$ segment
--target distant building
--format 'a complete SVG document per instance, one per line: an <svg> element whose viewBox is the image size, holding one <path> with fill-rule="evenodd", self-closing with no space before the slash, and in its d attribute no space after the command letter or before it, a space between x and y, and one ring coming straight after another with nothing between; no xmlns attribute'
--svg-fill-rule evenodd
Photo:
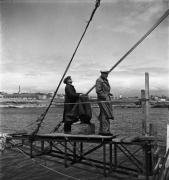
<svg viewBox="0 0 169 180"><path fill-rule="evenodd" d="M3 92L0 92L0 98L2 98L8 93Z"/></svg>
<svg viewBox="0 0 169 180"><path fill-rule="evenodd" d="M3 98L8 99L17 99L32 100L43 100L48 98L48 95L43 93L25 93L17 94L19 93L15 93L11 94L7 94L3 95Z"/></svg>
<svg viewBox="0 0 169 180"><path fill-rule="evenodd" d="M159 101L162 102L166 102L166 99L160 98Z"/></svg>
<svg viewBox="0 0 169 180"><path fill-rule="evenodd" d="M119 95L119 98L122 99L124 97L121 95Z"/></svg>
<svg viewBox="0 0 169 180"><path fill-rule="evenodd" d="M47 99L48 95L47 97L47 94L41 93L37 93L35 94L37 97L37 99L41 100L39 99L43 100Z"/></svg>
<svg viewBox="0 0 169 180"><path fill-rule="evenodd" d="M57 93L56 98L63 99L64 99L64 94L58 94Z"/></svg>
<svg viewBox="0 0 169 180"><path fill-rule="evenodd" d="M51 99L53 97L53 93L48 93L47 96L48 99Z"/></svg>
<svg viewBox="0 0 169 180"><path fill-rule="evenodd" d="M158 98L160 97L156 96L155 95L154 100L158 101L160 99Z"/></svg>

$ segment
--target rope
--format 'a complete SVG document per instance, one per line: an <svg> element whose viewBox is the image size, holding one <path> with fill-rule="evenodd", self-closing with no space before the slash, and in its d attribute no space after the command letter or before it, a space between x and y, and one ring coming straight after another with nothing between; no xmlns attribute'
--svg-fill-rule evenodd
<svg viewBox="0 0 169 180"><path fill-rule="evenodd" d="M95 104L107 102L111 103L113 101L96 101L92 102L80 102L70 103L66 103L62 102L58 103L54 104L57 105L58 104L58 105L71 104L78 104L76 105L81 104ZM127 101L127 103L128 103L128 102Z"/></svg>
<svg viewBox="0 0 169 180"><path fill-rule="evenodd" d="M39 129L41 126L41 124L49 110L55 97L62 82L71 64L71 62L72 62L77 50L78 50L78 48L85 34L90 23L91 22L94 15L97 9L100 5L100 0L96 0L95 7L93 10L89 20L83 33L80 39L74 52L67 66L61 79L57 87L55 92L54 93L52 98L47 108L46 109L40 116L37 120L38 122L36 129L32 132L32 136L34 136L38 133Z"/></svg>
<svg viewBox="0 0 169 180"><path fill-rule="evenodd" d="M132 51L146 38L159 24L169 15L169 8L161 17L150 29L151 30L148 30L146 34L140 38L140 39L137 43L132 46L133 47L126 52L128 53L125 53L115 65L110 68L109 73L119 65ZM89 94L95 87L95 84L94 86L85 94Z"/></svg>

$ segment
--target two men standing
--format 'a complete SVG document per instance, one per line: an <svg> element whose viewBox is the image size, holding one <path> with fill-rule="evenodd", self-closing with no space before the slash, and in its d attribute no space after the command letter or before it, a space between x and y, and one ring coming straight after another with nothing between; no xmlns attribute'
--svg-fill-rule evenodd
<svg viewBox="0 0 169 180"><path fill-rule="evenodd" d="M100 112L99 117L98 117L100 125L99 130L99 134L102 135L106 135L110 136L112 135L110 131L110 119L114 119L113 114L110 95L111 96L112 95L110 92L110 86L107 78L109 73L109 71L101 71L101 75L96 81L96 90ZM69 76L64 79L64 83L66 84L65 89L65 100L63 117L64 125L64 132L66 133L70 133L71 131L71 124L74 122L78 121L79 118L83 121L85 122L87 118L88 123L90 123L91 116L91 112L90 107L83 107L84 110L80 112L84 112L77 115L78 119L77 120L75 114L77 113L73 111L77 108L76 104L80 98L80 95L82 99L82 97L80 93L76 93L76 91L73 85L72 84L72 80L70 76ZM78 111L81 109L79 105Z"/></svg>

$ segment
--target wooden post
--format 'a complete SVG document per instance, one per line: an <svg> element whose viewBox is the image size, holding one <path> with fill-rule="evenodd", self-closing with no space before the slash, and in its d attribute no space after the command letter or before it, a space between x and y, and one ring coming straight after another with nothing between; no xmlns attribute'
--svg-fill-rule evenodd
<svg viewBox="0 0 169 180"><path fill-rule="evenodd" d="M145 113L146 115L145 110L145 90L141 90L141 104L143 116L142 121L142 135L145 135L146 133L146 122Z"/></svg>
<svg viewBox="0 0 169 180"><path fill-rule="evenodd" d="M80 142L80 155L82 158L83 152L83 142Z"/></svg>
<svg viewBox="0 0 169 180"><path fill-rule="evenodd" d="M146 172L145 170L146 180L147 180L150 178L148 177L152 175L152 166L153 168L152 163L152 157L151 148L152 150L151 143L150 142L146 142L144 146L145 154L145 168Z"/></svg>
<svg viewBox="0 0 169 180"><path fill-rule="evenodd" d="M150 133L149 132L148 130L149 126L148 127L149 119L149 76L148 72L145 72L145 101L146 99L145 104L145 114L146 128L146 134Z"/></svg>
<svg viewBox="0 0 169 180"><path fill-rule="evenodd" d="M142 124L142 135L147 136L149 133L149 124L148 126L149 122L149 75L146 71L145 73L145 90L141 90L141 102L143 115ZM151 147L151 143L149 144L147 144L147 141L144 149L145 159L145 164L144 164L146 172L146 180L150 178L149 177L152 173L152 158Z"/></svg>
<svg viewBox="0 0 169 180"><path fill-rule="evenodd" d="M33 141L32 140L28 141L30 142L30 158L33 158Z"/></svg>
<svg viewBox="0 0 169 180"><path fill-rule="evenodd" d="M66 168L68 167L67 162L67 141L65 137L64 145L65 149L64 160L65 169Z"/></svg>
<svg viewBox="0 0 169 180"><path fill-rule="evenodd" d="M107 173L106 175L106 144L104 142L103 147L103 163L104 175L106 178Z"/></svg>
<svg viewBox="0 0 169 180"><path fill-rule="evenodd" d="M149 134L150 136L154 136L155 137L155 141L157 141L157 125L154 123L149 123Z"/></svg>
<svg viewBox="0 0 169 180"><path fill-rule="evenodd" d="M148 127L149 117L149 75L146 71L145 76L145 90L141 90L141 100L143 112L143 117L144 115L142 122L142 133L143 135L147 135L149 131L148 132L149 126Z"/></svg>
<svg viewBox="0 0 169 180"><path fill-rule="evenodd" d="M109 169L109 173L113 172L112 171L112 143L109 143L109 158L110 160L109 167L110 165Z"/></svg>
<svg viewBox="0 0 169 180"><path fill-rule="evenodd" d="M53 142L51 140L50 143L50 153L52 150Z"/></svg>
<svg viewBox="0 0 169 180"><path fill-rule="evenodd" d="M73 161L76 162L76 142L73 142Z"/></svg>
<svg viewBox="0 0 169 180"><path fill-rule="evenodd" d="M116 169L117 167L117 143L115 141L114 146L114 165Z"/></svg>
<svg viewBox="0 0 169 180"><path fill-rule="evenodd" d="M21 146L23 146L25 141L25 139L22 139L21 142Z"/></svg>
<svg viewBox="0 0 169 180"><path fill-rule="evenodd" d="M41 140L41 150L43 153L44 149L44 140Z"/></svg>
<svg viewBox="0 0 169 180"><path fill-rule="evenodd" d="M157 140L158 142L157 133L157 124L153 123L149 123L149 134L150 136L154 136L155 140L154 138L154 145L158 146L156 145L158 145Z"/></svg>
<svg viewBox="0 0 169 180"><path fill-rule="evenodd" d="M150 123L149 126L149 134L150 136L154 135L154 128L152 123Z"/></svg>

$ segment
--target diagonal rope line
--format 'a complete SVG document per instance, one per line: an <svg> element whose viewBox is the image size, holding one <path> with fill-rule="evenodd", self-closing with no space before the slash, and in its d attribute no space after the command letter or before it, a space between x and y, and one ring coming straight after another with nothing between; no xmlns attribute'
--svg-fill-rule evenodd
<svg viewBox="0 0 169 180"><path fill-rule="evenodd" d="M159 24L169 15L169 9L168 9L155 24L148 30L146 34L141 37L139 41L130 48L120 59L115 65L110 68L109 73L119 65L132 51L146 38ZM95 84L94 86L85 94L89 94L95 87Z"/></svg>
<svg viewBox="0 0 169 180"><path fill-rule="evenodd" d="M41 126L41 124L49 110L55 97L62 82L71 64L71 62L72 62L77 50L78 50L80 44L88 28L90 23L92 20L95 13L97 9L100 5L100 0L96 0L95 7L93 10L89 20L83 33L80 39L74 52L65 70L59 83L49 104L45 111L41 114L39 118L37 119L39 123L37 125L36 129L32 132L32 136L36 135L38 133L39 129Z"/></svg>
<svg viewBox="0 0 169 180"><path fill-rule="evenodd" d="M54 104L52 105L58 105L71 104L93 104L104 103L108 102L106 103L112 103L112 101L110 100L100 101L96 100L98 101L91 101L81 102L69 103L61 102L57 102ZM128 103L127 101L126 103ZM124 103L124 102L123 101L123 103Z"/></svg>

